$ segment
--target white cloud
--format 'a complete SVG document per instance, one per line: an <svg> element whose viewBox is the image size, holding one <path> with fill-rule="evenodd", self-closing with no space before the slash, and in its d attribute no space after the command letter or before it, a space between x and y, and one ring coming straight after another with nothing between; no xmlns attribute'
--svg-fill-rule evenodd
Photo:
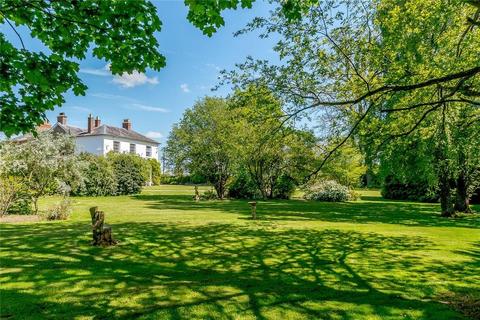
<svg viewBox="0 0 480 320"><path fill-rule="evenodd" d="M145 74L137 71L133 71L131 74L125 73L124 72L121 76L115 75L112 81L117 84L118 84L123 87L128 88L129 88L145 84L151 84L155 85L159 83L158 78L156 77L149 77Z"/></svg>
<svg viewBox="0 0 480 320"><path fill-rule="evenodd" d="M94 97L105 99L120 100L135 102L138 100L126 96L113 94L105 93L103 93L99 92L101 93L97 93L87 94Z"/></svg>
<svg viewBox="0 0 480 320"><path fill-rule="evenodd" d="M111 76L110 68L109 67L110 65L108 64L104 67L99 69L89 68L83 68L78 71L81 73L93 75L100 76Z"/></svg>
<svg viewBox="0 0 480 320"><path fill-rule="evenodd" d="M189 93L190 91L188 84L184 83L180 85L181 90L185 93Z"/></svg>
<svg viewBox="0 0 480 320"><path fill-rule="evenodd" d="M170 111L166 109L159 107L155 107L147 105L137 103L133 103L128 106L135 108L136 109L152 112L157 112L166 113Z"/></svg>
<svg viewBox="0 0 480 320"><path fill-rule="evenodd" d="M163 134L159 132L153 131L149 131L144 135L148 137L148 138L155 139L159 139L163 138Z"/></svg>
<svg viewBox="0 0 480 320"><path fill-rule="evenodd" d="M84 68L80 69L81 73L93 75L98 76L113 76L112 82L126 88L130 88L141 85L146 84L151 84L155 85L159 83L158 78L156 77L149 77L145 74L137 71L133 71L132 73L123 73L120 75L112 75L110 68L110 64L107 64L102 68L97 69L93 68Z"/></svg>

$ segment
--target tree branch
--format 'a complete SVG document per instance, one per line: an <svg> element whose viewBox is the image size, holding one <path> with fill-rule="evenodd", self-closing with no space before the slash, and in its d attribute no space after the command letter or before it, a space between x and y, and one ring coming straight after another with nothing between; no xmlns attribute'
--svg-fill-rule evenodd
<svg viewBox="0 0 480 320"><path fill-rule="evenodd" d="M5 20L12 29L15 32L21 43L23 50L26 50L24 43L22 38L16 29L9 20L4 13L0 10L0 14L4 17Z"/></svg>

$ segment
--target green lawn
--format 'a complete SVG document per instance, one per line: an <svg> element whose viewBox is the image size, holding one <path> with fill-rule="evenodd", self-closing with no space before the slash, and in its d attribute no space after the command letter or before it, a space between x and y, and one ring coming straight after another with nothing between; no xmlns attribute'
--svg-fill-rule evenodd
<svg viewBox="0 0 480 320"><path fill-rule="evenodd" d="M480 218L444 219L437 216L438 205L381 200L375 191L363 192L362 201L336 204L297 200L260 202L258 206L259 221L249 220L249 207L246 201L208 201L196 203L192 201L193 187L161 186L146 189L141 195L129 197L75 198L73 217L67 221L24 224L4 224L0 225L1 261L0 283L1 293L0 319L375 319L463 319L462 315L450 307L448 302L469 293L477 296L480 291ZM106 212L106 219L113 227L114 235L120 242L116 247L100 248L90 246L89 207L94 205ZM42 206L50 205L55 199L43 200Z"/></svg>

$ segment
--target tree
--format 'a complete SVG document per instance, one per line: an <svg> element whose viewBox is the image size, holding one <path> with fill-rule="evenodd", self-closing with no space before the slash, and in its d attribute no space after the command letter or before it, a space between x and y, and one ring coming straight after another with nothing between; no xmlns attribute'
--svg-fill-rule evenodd
<svg viewBox="0 0 480 320"><path fill-rule="evenodd" d="M344 138L328 154L317 170L321 168L337 149L358 132L360 124L373 114L397 113L400 118L411 112L415 115L420 114L416 120L420 122L432 112L438 112L442 103L456 101L479 106L478 101L472 100L478 93L480 67L477 59L480 48L479 28L470 28L464 33L464 24L472 17L478 19L477 8L463 1L439 1L423 0L407 5L394 0L386 0L375 2L347 1L328 1L315 5L306 5L301 19L291 21L283 15L281 9L277 9L270 18L257 18L237 34L260 29L262 38L276 33L280 39L274 48L283 62L277 66L266 61L249 58L235 70L224 74L224 83L230 83L236 88L244 88L253 83L267 86L290 106L289 115L294 118L318 108L339 109L349 113L353 122L344 132ZM384 107L392 105L398 99L409 102L407 106L397 109ZM443 96L432 100L431 92L442 86ZM416 128L415 123L392 136L405 135ZM452 55L458 48L459 56Z"/></svg>
<svg viewBox="0 0 480 320"><path fill-rule="evenodd" d="M311 165L315 159L314 154L315 138L311 132L294 129L293 123L282 123L285 116L282 110L282 103L267 88L251 86L243 91L237 91L230 100L230 107L235 114L235 121L239 124L237 133L238 145L238 164L241 172L244 167L264 199L266 198L288 197L296 185L303 183L305 173L311 170Z"/></svg>
<svg viewBox="0 0 480 320"><path fill-rule="evenodd" d="M55 1L41 0L33 1L11 0L0 0L0 24L10 27L18 38L18 46L7 40L3 33L0 33L0 46L2 54L0 61L0 90L2 94L0 98L0 130L8 136L24 132L34 132L35 127L44 121L46 111L64 103L63 94L71 89L76 95L84 95L87 88L78 77L79 65L77 61L84 59L90 49L94 57L108 61L111 73L115 74L143 72L148 68L159 71L166 64L165 58L158 50L159 45L154 33L160 32L162 23L158 17L155 6L148 0L121 0ZM186 0L185 4L189 7L188 20L210 37L224 22L222 11L227 9L250 8L255 0L205 1ZM30 30L30 36L41 41L48 50L44 52L36 52L27 48L17 26L24 26ZM287 3L283 5L286 13L292 12L293 7Z"/></svg>
<svg viewBox="0 0 480 320"><path fill-rule="evenodd" d="M33 203L35 213L38 213L38 199L42 196L54 192L68 193L72 186L67 183L67 181L78 183L82 181L79 165L74 154L74 142L72 137L64 135L56 135L46 132L38 133L37 139L31 139L23 143L8 142L3 144L0 150L0 166L4 176L12 176L19 180L21 185L26 187Z"/></svg>
<svg viewBox="0 0 480 320"><path fill-rule="evenodd" d="M283 62L277 66L264 61L256 61L250 58L236 70L224 74L224 83L231 83L236 88L244 88L254 83L266 86L290 106L287 113L293 119L319 108L340 115L342 125L334 134L339 143L331 147L312 175L317 175L336 152L352 138L360 139L360 148L366 152L366 158L370 164L381 149L391 141L408 136L420 128L423 122L435 119L439 122L432 125L431 131L440 128L443 110L460 105L464 108L478 108L480 104L476 99L480 94L477 89L480 85L480 67L477 62L480 51L480 29L473 27L472 21L478 21L480 9L464 1L439 1L425 0L406 3L394 0L369 1L327 1L317 4L303 6L302 17L293 21L286 18L279 9L269 18L257 18L241 33L259 29L263 31L262 36L280 35L275 49ZM450 153L440 142L436 155L442 160L437 163L451 164ZM450 167L436 170L441 175L445 175L453 169ZM479 121L474 116L471 121ZM465 28L465 21L470 24Z"/></svg>
<svg viewBox="0 0 480 320"><path fill-rule="evenodd" d="M181 171L194 175L199 175L205 177L207 181L213 185L219 198L223 199L225 195L227 182L231 176L235 161L236 127L232 113L227 109L226 100L219 98L207 97L197 102L191 109L186 110L179 124L174 126L168 138L165 155L173 165L176 172Z"/></svg>

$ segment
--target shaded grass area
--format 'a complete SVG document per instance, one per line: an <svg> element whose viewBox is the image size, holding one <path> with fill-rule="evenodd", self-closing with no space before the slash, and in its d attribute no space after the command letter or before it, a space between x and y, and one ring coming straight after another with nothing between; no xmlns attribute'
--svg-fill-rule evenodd
<svg viewBox="0 0 480 320"><path fill-rule="evenodd" d="M147 189L144 194L132 197L98 198L77 198L73 219L63 222L1 225L0 279L1 289L1 317L11 319L320 319L464 319L463 315L439 298L458 293L477 294L480 289L480 234L477 216L466 219L440 219L436 205L383 201L371 191L367 196L374 197L355 203L336 204L303 201L299 200L263 202L259 204L260 221L248 221L249 209L245 201L192 202L190 187L162 186ZM97 204L105 211L120 244L110 248L91 247L87 207ZM47 205L55 199L45 199L42 205Z"/></svg>

